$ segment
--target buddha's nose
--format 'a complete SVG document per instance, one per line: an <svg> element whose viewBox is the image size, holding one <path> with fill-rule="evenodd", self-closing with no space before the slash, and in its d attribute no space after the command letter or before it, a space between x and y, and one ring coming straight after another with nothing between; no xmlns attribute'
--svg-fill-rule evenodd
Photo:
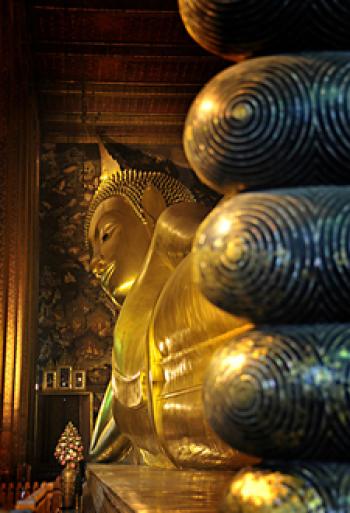
<svg viewBox="0 0 350 513"><path fill-rule="evenodd" d="M104 261L98 256L93 256L90 263L90 268L93 273L97 278L101 277L106 267L106 265Z"/></svg>

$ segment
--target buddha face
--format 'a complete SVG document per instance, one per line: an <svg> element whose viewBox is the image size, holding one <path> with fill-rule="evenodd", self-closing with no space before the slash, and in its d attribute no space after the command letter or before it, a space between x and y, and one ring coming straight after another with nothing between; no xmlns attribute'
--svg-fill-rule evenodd
<svg viewBox="0 0 350 513"><path fill-rule="evenodd" d="M91 220L89 231L89 242L91 250L91 270L100 280L103 289L119 309L124 299L138 276L141 270L150 242L151 238L146 226L138 217L128 202L121 196L117 195L104 200L96 209Z"/></svg>

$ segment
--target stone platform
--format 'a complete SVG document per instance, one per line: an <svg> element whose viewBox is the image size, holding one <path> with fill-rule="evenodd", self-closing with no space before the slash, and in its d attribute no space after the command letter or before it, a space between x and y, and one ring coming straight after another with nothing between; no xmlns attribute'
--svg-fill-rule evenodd
<svg viewBox="0 0 350 513"><path fill-rule="evenodd" d="M93 502L96 513L212 513L216 513L225 489L234 475L234 472L214 471L166 470L146 467L112 464L106 465L90 464L87 469L88 475L88 486Z"/></svg>

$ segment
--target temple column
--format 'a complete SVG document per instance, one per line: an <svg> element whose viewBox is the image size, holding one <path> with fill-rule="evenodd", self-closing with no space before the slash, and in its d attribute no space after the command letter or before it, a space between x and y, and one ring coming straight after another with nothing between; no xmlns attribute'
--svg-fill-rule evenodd
<svg viewBox="0 0 350 513"><path fill-rule="evenodd" d="M10 472L18 462L27 460L31 435L29 427L33 409L32 400L34 393L34 368L38 266L38 135L39 135L33 86L31 82L28 41L25 23L25 10L23 0L3 0L0 7L0 208L0 472Z"/></svg>

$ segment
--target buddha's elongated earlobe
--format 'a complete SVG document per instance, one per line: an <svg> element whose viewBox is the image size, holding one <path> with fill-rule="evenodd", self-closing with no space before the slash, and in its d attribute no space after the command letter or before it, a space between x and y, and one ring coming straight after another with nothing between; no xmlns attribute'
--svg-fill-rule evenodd
<svg viewBox="0 0 350 513"><path fill-rule="evenodd" d="M152 235L156 223L161 213L165 210L167 206L162 194L158 189L151 184L149 184L145 189L142 198L142 205L148 231Z"/></svg>

